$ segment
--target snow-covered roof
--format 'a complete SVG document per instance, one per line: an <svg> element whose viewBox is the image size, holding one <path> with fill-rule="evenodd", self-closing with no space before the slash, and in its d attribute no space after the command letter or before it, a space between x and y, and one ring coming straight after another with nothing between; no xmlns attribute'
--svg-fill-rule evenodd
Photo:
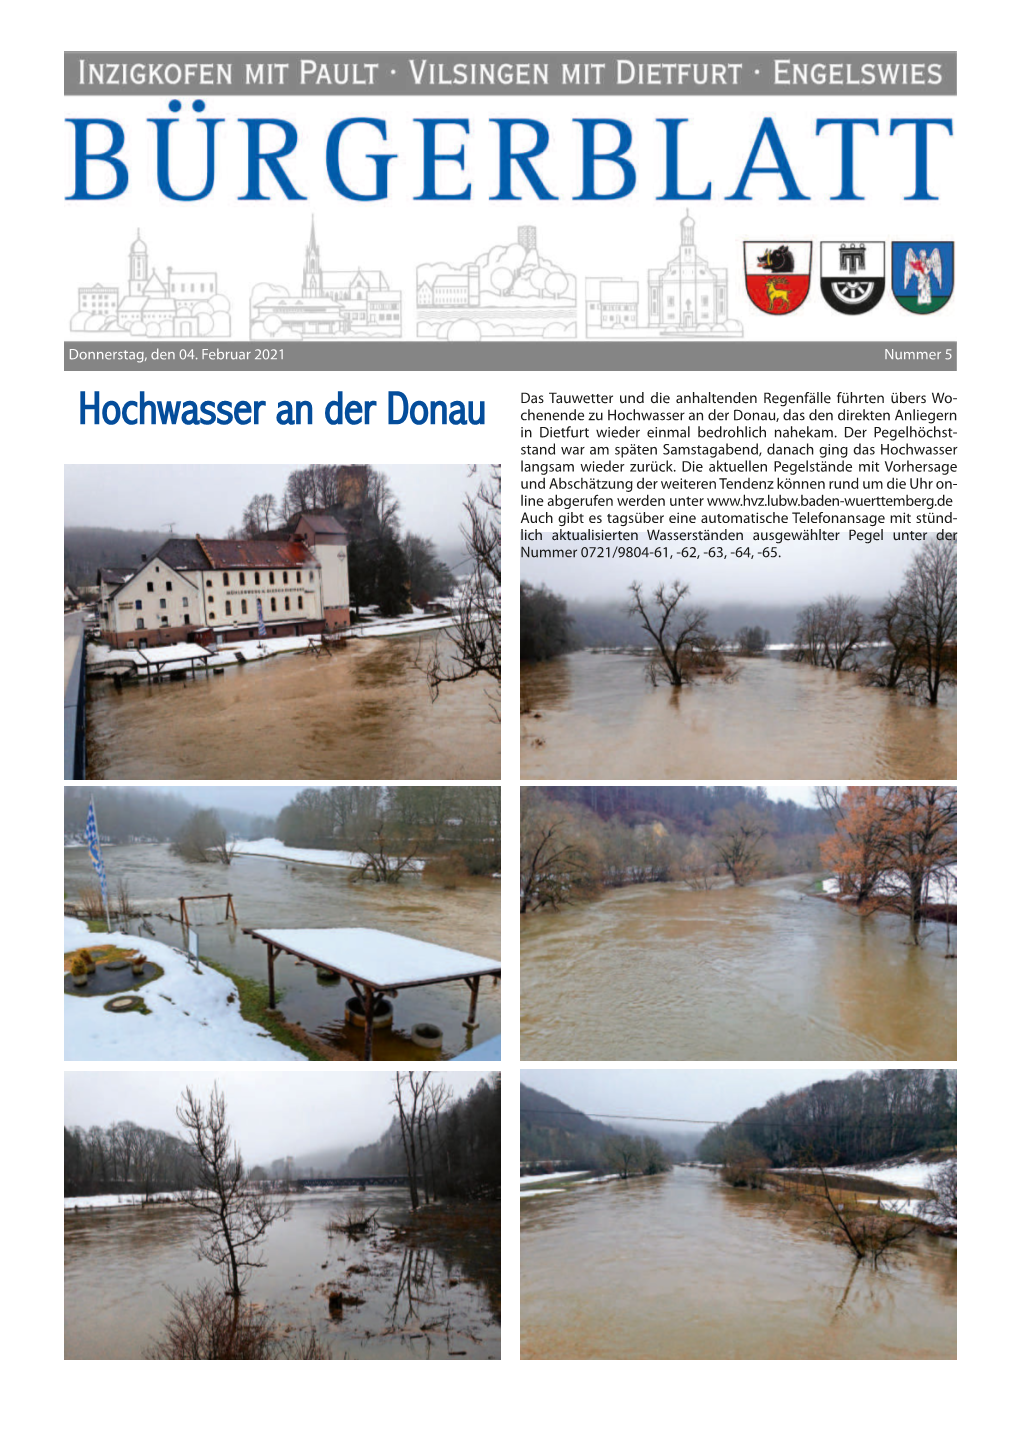
<svg viewBox="0 0 1020 1442"><path fill-rule="evenodd" d="M245 929L247 934L308 961L326 966L373 989L398 989L501 972L500 964L490 959L381 930L365 928L315 928L272 930Z"/></svg>
<svg viewBox="0 0 1020 1442"><path fill-rule="evenodd" d="M171 661L188 661L208 658L212 655L205 647L192 643L182 642L163 646L148 647L130 651L110 653L118 657L122 654L131 659L137 664L157 663Z"/></svg>

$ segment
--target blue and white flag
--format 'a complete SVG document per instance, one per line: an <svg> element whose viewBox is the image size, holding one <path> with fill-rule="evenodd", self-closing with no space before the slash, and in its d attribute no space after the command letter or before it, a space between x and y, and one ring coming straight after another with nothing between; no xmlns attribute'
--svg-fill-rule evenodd
<svg viewBox="0 0 1020 1442"><path fill-rule="evenodd" d="M260 638L266 637L267 633L264 621L262 603L260 598L257 601L258 627L258 634Z"/></svg>
<svg viewBox="0 0 1020 1442"><path fill-rule="evenodd" d="M108 904L108 892L106 872L101 850L94 808L94 802L90 800L85 832L87 844L94 868L99 878L104 905Z"/></svg>

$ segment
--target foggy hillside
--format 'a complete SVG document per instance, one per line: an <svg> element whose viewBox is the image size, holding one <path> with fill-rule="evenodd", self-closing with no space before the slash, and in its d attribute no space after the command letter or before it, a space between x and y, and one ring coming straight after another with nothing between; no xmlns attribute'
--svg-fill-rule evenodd
<svg viewBox="0 0 1020 1442"><path fill-rule="evenodd" d="M637 619L626 615L624 598L616 602L579 601L568 598L568 610L574 624L574 632L580 647L642 645L649 644L650 639ZM775 644L790 643L800 606L796 604L780 605L763 602L739 602L708 606L708 628L716 635L725 639L732 636L741 627L759 626L769 631L771 642ZM860 605L865 614L872 615L881 603L874 599L862 599Z"/></svg>
<svg viewBox="0 0 1020 1442"><path fill-rule="evenodd" d="M96 584L96 571L101 568L119 569L138 566L143 554L152 555L168 538L168 532L159 530L121 530L109 527L67 527L64 531L64 581L73 587Z"/></svg>

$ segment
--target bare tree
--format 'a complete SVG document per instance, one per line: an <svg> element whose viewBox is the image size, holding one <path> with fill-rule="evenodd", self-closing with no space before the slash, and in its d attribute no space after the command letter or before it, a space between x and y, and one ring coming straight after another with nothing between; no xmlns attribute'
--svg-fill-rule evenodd
<svg viewBox="0 0 1020 1442"><path fill-rule="evenodd" d="M906 574L901 596L917 655L916 663L929 705L936 705L943 684L955 684L957 627L957 547L955 541L929 538L916 553Z"/></svg>
<svg viewBox="0 0 1020 1442"><path fill-rule="evenodd" d="M628 587L632 600L626 609L628 615L638 617L644 630L652 637L658 652L658 659L667 674L670 685L677 688L692 683L698 670L704 666L708 653L717 654L717 644L706 628L708 613L704 608L680 607L690 591L690 585L677 580L671 583L659 583L649 598L645 597L640 583L635 581Z"/></svg>
<svg viewBox="0 0 1020 1442"><path fill-rule="evenodd" d="M910 614L900 593L892 593L874 614L869 639L877 649L865 668L865 678L870 684L895 691L910 678L911 671L910 663L916 649Z"/></svg>
<svg viewBox="0 0 1020 1442"><path fill-rule="evenodd" d="M428 1105L427 1086L431 1073L427 1071L417 1072L409 1071L405 1073L396 1072L393 1100L397 1107L402 1141L407 1169L411 1208L416 1211L420 1202L418 1185L421 1163L419 1151L419 1120L421 1110Z"/></svg>
<svg viewBox="0 0 1020 1442"><path fill-rule="evenodd" d="M603 1152L606 1165L624 1179L642 1172L644 1153L644 1146L641 1138L621 1134L608 1137L603 1144Z"/></svg>
<svg viewBox="0 0 1020 1442"><path fill-rule="evenodd" d="M487 676L498 684L501 680L501 466L493 465L479 482L476 492L465 499L467 519L460 529L467 545L468 577L459 587L455 612L456 623L451 632L454 650L453 657L442 657L438 640L427 654L419 655L418 666L424 672L434 702L443 686L456 683L477 675Z"/></svg>
<svg viewBox="0 0 1020 1442"><path fill-rule="evenodd" d="M692 837L676 863L676 869L680 880L693 890L711 890L715 867L704 841L698 837Z"/></svg>
<svg viewBox="0 0 1020 1442"><path fill-rule="evenodd" d="M268 1309L238 1302L207 1284L193 1292L172 1292L174 1306L164 1325L163 1335L144 1355L151 1360L330 1360L330 1354L317 1340L314 1328L308 1336L285 1342L279 1339L279 1322Z"/></svg>
<svg viewBox="0 0 1020 1442"><path fill-rule="evenodd" d="M357 837L355 842L362 859L352 878L369 879L375 882L393 885L399 883L405 874L419 870L417 863L421 848L417 838L403 836L398 843L403 854L399 856L389 854L384 824L380 824L370 831L363 831Z"/></svg>
<svg viewBox="0 0 1020 1442"><path fill-rule="evenodd" d="M254 494L242 513L242 533L245 537L253 539L263 535L271 529L276 507L275 497L270 493Z"/></svg>
<svg viewBox="0 0 1020 1442"><path fill-rule="evenodd" d="M854 1198L848 1201L839 1201L834 1197L824 1167L815 1160L808 1164L819 1180L830 1224L830 1234L835 1241L850 1248L858 1260L868 1259L876 1269L887 1253L901 1247L918 1229L918 1221L904 1211L879 1205L870 1205L863 1212Z"/></svg>
<svg viewBox="0 0 1020 1442"><path fill-rule="evenodd" d="M197 1159L198 1173L195 1186L183 1196L187 1206L207 1220L197 1254L220 1269L229 1295L240 1299L252 1271L265 1265L257 1248L272 1224L289 1213L289 1203L275 1202L249 1179L239 1148L233 1143L227 1118L225 1098L215 1083L207 1105L187 1087L176 1114Z"/></svg>
<svg viewBox="0 0 1020 1442"><path fill-rule="evenodd" d="M766 855L766 841L771 836L772 824L769 818L742 802L731 813L722 812L718 817L712 843L717 857L738 887L744 886L756 876L761 869Z"/></svg>
<svg viewBox="0 0 1020 1442"><path fill-rule="evenodd" d="M953 1156L928 1175L928 1188L935 1194L933 1200L926 1205L926 1216L938 1225L948 1227L957 1225L958 1208L957 1199L957 1159Z"/></svg>
<svg viewBox="0 0 1020 1442"><path fill-rule="evenodd" d="M579 896L592 893L599 886L595 858L590 847L577 835L573 817L570 812L549 802L531 788L525 788L521 796L520 886L520 913L548 908L553 910Z"/></svg>

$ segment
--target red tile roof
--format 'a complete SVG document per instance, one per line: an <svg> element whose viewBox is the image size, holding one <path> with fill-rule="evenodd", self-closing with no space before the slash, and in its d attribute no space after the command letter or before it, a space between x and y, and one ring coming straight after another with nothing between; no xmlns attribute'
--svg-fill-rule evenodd
<svg viewBox="0 0 1020 1442"><path fill-rule="evenodd" d="M200 545L208 557L213 569L224 570L244 568L293 567L313 567L319 565L315 557L302 540L270 540L266 538L234 540L213 540L200 537Z"/></svg>

